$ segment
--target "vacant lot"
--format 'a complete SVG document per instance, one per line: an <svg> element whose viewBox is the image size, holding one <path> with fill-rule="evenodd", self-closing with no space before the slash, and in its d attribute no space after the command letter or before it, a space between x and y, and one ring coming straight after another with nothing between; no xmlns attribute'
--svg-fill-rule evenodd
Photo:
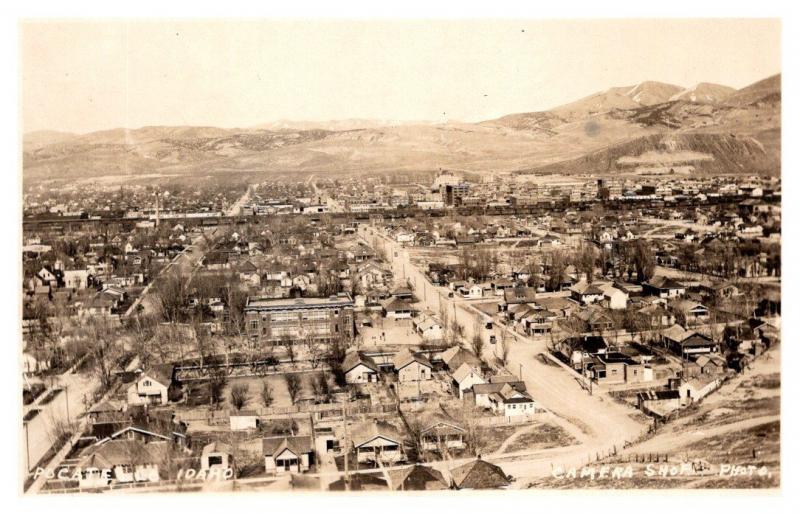
<svg viewBox="0 0 800 514"><path fill-rule="evenodd" d="M247 386L249 391L248 400L242 410L253 409L261 409L265 408L261 398L262 385L265 380L272 389L273 402L271 406L279 408L293 406L286 383L285 375L270 375L265 377L239 377L229 379L223 391L223 408L232 408L230 401L230 396L232 387L237 384L243 384ZM317 373L299 373L300 381L302 387L297 398L306 398L312 395L312 390L309 382Z"/></svg>
<svg viewBox="0 0 800 514"><path fill-rule="evenodd" d="M546 423L535 423L533 428L520 434L506 446L505 453L512 453L529 450L531 451L559 447L569 446L577 443L576 440L560 427Z"/></svg>

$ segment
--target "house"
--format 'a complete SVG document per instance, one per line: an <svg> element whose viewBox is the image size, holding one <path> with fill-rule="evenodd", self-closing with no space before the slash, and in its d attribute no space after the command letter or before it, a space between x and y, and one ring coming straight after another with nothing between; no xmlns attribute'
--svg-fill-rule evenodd
<svg viewBox="0 0 800 514"><path fill-rule="evenodd" d="M559 317L557 313L544 309L532 309L518 319L522 324L526 334L532 336L538 336L550 334L553 325Z"/></svg>
<svg viewBox="0 0 800 514"><path fill-rule="evenodd" d="M76 269L74 270L65 270L63 273L64 287L79 290L86 289L89 285L89 271L85 269Z"/></svg>
<svg viewBox="0 0 800 514"><path fill-rule="evenodd" d="M620 289L609 285L602 288L603 292L603 299L608 308L614 310L622 310L627 308L628 300L628 294Z"/></svg>
<svg viewBox="0 0 800 514"><path fill-rule="evenodd" d="M409 303L403 301L396 298L392 298L383 303L382 309L384 317L391 319L410 319L412 316L413 310Z"/></svg>
<svg viewBox="0 0 800 514"><path fill-rule="evenodd" d="M674 353L683 357L713 353L719 352L719 344L713 341L707 336L693 331L689 331L678 325L674 325L668 329L661 332L662 339Z"/></svg>
<svg viewBox="0 0 800 514"><path fill-rule="evenodd" d="M651 368L644 364L635 360L626 354L619 352L608 352L592 356L585 366L587 373L599 384L613 385L611 384L636 383L647 382L653 380L653 373Z"/></svg>
<svg viewBox="0 0 800 514"><path fill-rule="evenodd" d="M462 364L466 363L473 367L481 368L481 361L475 354L468 350L464 349L459 346L453 346L441 353L441 359L445 364L447 368L451 373L457 370Z"/></svg>
<svg viewBox="0 0 800 514"><path fill-rule="evenodd" d="M413 325L416 332L426 341L440 341L444 336L444 330L440 322L434 316L425 316L420 319L414 320Z"/></svg>
<svg viewBox="0 0 800 514"><path fill-rule="evenodd" d="M596 306L591 306L575 312L574 317L586 324L588 331L600 333L611 330L614 325L614 320L611 318L606 309Z"/></svg>
<svg viewBox="0 0 800 514"><path fill-rule="evenodd" d="M605 340L602 336L586 336L584 337L577 337L567 338L558 343L558 351L564 358L568 359L574 369L581 369L586 361L590 360L592 356L603 354L607 352L608 346Z"/></svg>
<svg viewBox="0 0 800 514"><path fill-rule="evenodd" d="M480 407L495 410L501 406L497 398L492 398L492 396L501 391L507 385L518 391L526 392L526 386L524 382L512 376L508 376L502 377L496 376L490 378L487 383L477 384L473 385L472 392L475 404ZM507 390L503 393L507 398L513 394Z"/></svg>
<svg viewBox="0 0 800 514"><path fill-rule="evenodd" d="M594 303L602 300L604 296L603 291L598 286L591 284L586 281L581 281L570 288L571 297L581 304L586 305Z"/></svg>
<svg viewBox="0 0 800 514"><path fill-rule="evenodd" d="M430 420L426 422L420 432L421 445L424 450L432 451L439 450L443 447L450 449L463 449L465 445L466 430L453 420L440 415L436 415Z"/></svg>
<svg viewBox="0 0 800 514"><path fill-rule="evenodd" d="M314 446L311 436L284 436L282 437L267 437L262 440L262 451L264 458L266 472L275 474L292 473L301 473L309 470L314 463Z"/></svg>
<svg viewBox="0 0 800 514"><path fill-rule="evenodd" d="M512 480L506 475L500 467L485 461L478 457L477 459L452 470L451 475L453 482L453 486L457 489L499 489L508 487Z"/></svg>
<svg viewBox="0 0 800 514"><path fill-rule="evenodd" d="M388 486L387 481L383 478L383 474L379 472L375 474L371 473L363 473L353 474L347 478L347 484L344 477L332 482L329 486L329 491L370 491L387 490Z"/></svg>
<svg viewBox="0 0 800 514"><path fill-rule="evenodd" d="M147 404L164 405L168 403L168 391L173 382L173 373L174 369L171 364L153 366L150 370L141 374L135 382L128 387L127 392L127 401L129 405L140 405Z"/></svg>
<svg viewBox="0 0 800 514"><path fill-rule="evenodd" d="M98 438L98 444L107 441L121 440L138 441L144 443L162 443L172 447L189 447L190 439L187 435L187 427L186 423L175 421L174 416L171 412L164 412L148 411L142 406L129 407L126 413L107 413L102 417L95 417L93 421L93 428L104 419L110 421L109 426L121 427L109 434Z"/></svg>
<svg viewBox="0 0 800 514"><path fill-rule="evenodd" d="M508 418L513 417L534 414L536 409L534 400L524 389L509 382L505 382L497 392L489 394L489 401L493 411Z"/></svg>
<svg viewBox="0 0 800 514"><path fill-rule="evenodd" d="M440 472L428 466L418 464L413 465L399 470L393 470L388 472L392 490L443 490L451 488L449 483Z"/></svg>
<svg viewBox="0 0 800 514"><path fill-rule="evenodd" d="M668 327L674 325L676 321L675 315L660 304L650 304L636 311L642 316L649 327Z"/></svg>
<svg viewBox="0 0 800 514"><path fill-rule="evenodd" d="M415 234L411 233L401 232L396 235L396 242L403 244L413 244L415 239Z"/></svg>
<svg viewBox="0 0 800 514"><path fill-rule="evenodd" d="M709 355L700 355L695 362L698 366L701 374L708 375L717 375L725 373L727 369L727 363L723 356L711 354Z"/></svg>
<svg viewBox="0 0 800 514"><path fill-rule="evenodd" d="M420 354L411 352L405 349L396 354L393 358L393 362L394 368L398 375L398 382L413 382L425 380L431 380L433 377L433 367L429 360Z"/></svg>
<svg viewBox="0 0 800 514"><path fill-rule="evenodd" d="M167 449L163 443L146 443L136 440L104 440L87 448L82 455L79 467L80 471L79 488L83 489L105 487L111 484L141 482L160 482L159 467L162 463Z"/></svg>
<svg viewBox="0 0 800 514"><path fill-rule="evenodd" d="M402 437L399 430L392 425L382 421L369 421L352 425L350 432L350 437L356 457L357 463L375 463L379 462L385 465L398 463L404 460Z"/></svg>
<svg viewBox="0 0 800 514"><path fill-rule="evenodd" d="M686 295L686 287L682 284L670 278L662 276L658 276L642 284L644 295L653 295L662 298L677 298Z"/></svg>
<svg viewBox="0 0 800 514"><path fill-rule="evenodd" d="M479 299L483 297L483 288L478 284L472 284L461 287L458 291L464 298L471 299Z"/></svg>
<svg viewBox="0 0 800 514"><path fill-rule="evenodd" d="M352 351L345 356L342 367L342 371L345 375L345 381L349 384L354 384L374 382L378 382L378 375L379 371L378 367L373 360L357 351Z"/></svg>
<svg viewBox="0 0 800 514"><path fill-rule="evenodd" d="M464 397L464 393L472 388L476 384L486 383L480 371L480 368L465 362L451 375L458 391L458 397L462 400Z"/></svg>
<svg viewBox="0 0 800 514"><path fill-rule="evenodd" d="M224 472L220 476L227 477L226 470L233 470L233 455L231 446L225 443L215 441L208 444L203 447L201 455L201 470L205 471L216 470L220 470Z"/></svg>
<svg viewBox="0 0 800 514"><path fill-rule="evenodd" d="M507 288L503 290L503 301L499 303L499 311L506 311L510 305L526 304L533 303L536 299L536 292L535 288L529 287L518 286L511 288Z"/></svg>
<svg viewBox="0 0 800 514"><path fill-rule="evenodd" d="M399 288L391 292L391 296L399 300L406 302L413 302L414 298L413 293L409 288Z"/></svg>
<svg viewBox="0 0 800 514"><path fill-rule="evenodd" d="M687 405L700 400L718 388L722 382L722 378L717 376L712 376L707 375L687 380L681 380L678 389L680 393L682 405Z"/></svg>
<svg viewBox="0 0 800 514"><path fill-rule="evenodd" d="M708 321L710 316L709 309L700 303L689 300L680 300L674 303L675 308L683 317L686 324L690 326L704 323Z"/></svg>

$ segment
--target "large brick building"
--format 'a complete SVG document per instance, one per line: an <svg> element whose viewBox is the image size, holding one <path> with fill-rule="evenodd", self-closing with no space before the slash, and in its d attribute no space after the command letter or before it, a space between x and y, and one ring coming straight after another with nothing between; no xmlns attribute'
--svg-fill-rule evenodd
<svg viewBox="0 0 800 514"><path fill-rule="evenodd" d="M323 341L330 341L337 338L351 339L354 335L354 303L352 297L345 292L335 296L319 298L269 299L249 296L245 309L245 318L247 334L250 340L273 343L280 343L287 340L302 341L311 338Z"/></svg>

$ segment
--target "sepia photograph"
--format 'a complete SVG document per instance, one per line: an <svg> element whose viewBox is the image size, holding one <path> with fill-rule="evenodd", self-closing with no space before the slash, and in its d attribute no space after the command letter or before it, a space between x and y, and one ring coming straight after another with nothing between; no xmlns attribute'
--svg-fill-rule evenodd
<svg viewBox="0 0 800 514"><path fill-rule="evenodd" d="M31 18L18 20L20 246L7 245L20 280L9 293L16 325L7 356L19 381L11 392L20 405L16 426L21 497L48 497L54 507L84 496L210 497L306 493L384 501L425 491L425 498L509 494L705 491L714 499L735 491L778 493L784 488L782 451L782 20L778 18L636 18L330 19L308 18L189 19Z"/></svg>

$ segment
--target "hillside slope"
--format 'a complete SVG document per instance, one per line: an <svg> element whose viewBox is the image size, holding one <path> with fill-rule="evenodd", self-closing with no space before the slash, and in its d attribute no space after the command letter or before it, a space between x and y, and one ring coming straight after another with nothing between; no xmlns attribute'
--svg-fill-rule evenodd
<svg viewBox="0 0 800 514"><path fill-rule="evenodd" d="M609 173L619 171L615 160L622 156L637 157L639 152L658 151L660 138L671 134L681 149L703 152L714 157L697 169L710 172L778 172L780 168L781 103L779 74L727 95L723 103L718 100L730 92L722 86L701 84L689 91L669 84L647 81L635 86L610 89L547 112L518 113L479 123L405 124L377 127L358 120L344 121L338 127L363 124L367 127L347 130L309 129L313 124L298 123L305 128L291 129L289 121L276 124L281 129L149 126L136 129L113 129L82 135L40 132L26 135L22 143L24 180L147 174L153 173L200 174L247 171L269 173L313 172L342 174L380 172L428 171L443 168L475 172L558 170L562 172ZM322 123L333 128L337 123Z"/></svg>

